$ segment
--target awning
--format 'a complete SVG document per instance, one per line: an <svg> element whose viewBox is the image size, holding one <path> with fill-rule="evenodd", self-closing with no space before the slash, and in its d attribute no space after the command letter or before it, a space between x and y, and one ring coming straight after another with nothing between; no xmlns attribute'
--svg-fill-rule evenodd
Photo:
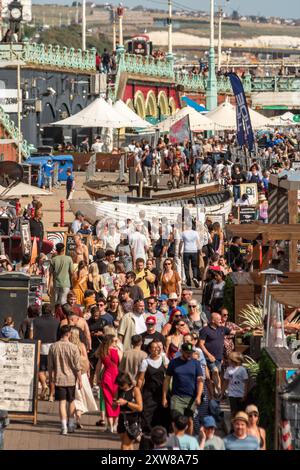
<svg viewBox="0 0 300 470"><path fill-rule="evenodd" d="M29 185L21 182L10 188L9 189L2 186L0 186L0 198L3 199L12 199L19 198L23 196L48 196L53 194L40 188L35 186Z"/></svg>
<svg viewBox="0 0 300 470"><path fill-rule="evenodd" d="M181 99L189 106L195 109L196 111L201 112L208 112L208 111L203 105L199 104L198 103L187 96L183 96Z"/></svg>

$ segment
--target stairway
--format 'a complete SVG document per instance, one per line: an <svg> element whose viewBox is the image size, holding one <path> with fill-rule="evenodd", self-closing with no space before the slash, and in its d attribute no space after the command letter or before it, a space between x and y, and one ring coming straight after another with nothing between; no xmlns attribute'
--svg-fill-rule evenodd
<svg viewBox="0 0 300 470"><path fill-rule="evenodd" d="M6 113L0 105L0 127L1 125L0 137L3 139L10 139L14 142L11 143L3 144L3 149L1 153L5 153L4 158L5 160L9 160L18 161L18 151L19 133L18 129L15 124L10 118L9 114ZM21 153L24 159L30 157L31 147L25 139L24 140L21 134Z"/></svg>

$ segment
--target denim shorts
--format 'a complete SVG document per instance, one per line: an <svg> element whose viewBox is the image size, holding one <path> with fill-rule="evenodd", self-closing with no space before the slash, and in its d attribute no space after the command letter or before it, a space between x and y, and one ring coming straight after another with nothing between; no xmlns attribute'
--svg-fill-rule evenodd
<svg viewBox="0 0 300 470"><path fill-rule="evenodd" d="M212 372L217 369L219 373L221 370L222 361L216 360L213 362L209 362L211 361L207 360L207 366L210 372Z"/></svg>

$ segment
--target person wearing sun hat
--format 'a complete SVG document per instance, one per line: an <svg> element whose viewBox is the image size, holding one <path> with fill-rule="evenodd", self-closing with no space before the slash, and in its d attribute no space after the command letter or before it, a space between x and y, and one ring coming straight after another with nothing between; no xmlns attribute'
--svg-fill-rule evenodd
<svg viewBox="0 0 300 470"><path fill-rule="evenodd" d="M232 420L233 432L224 438L225 450L259 450L259 442L257 438L251 435L248 435L248 429L247 429L249 421L248 415L243 411L239 411Z"/></svg>
<svg viewBox="0 0 300 470"><path fill-rule="evenodd" d="M200 429L200 449L209 450L225 450L225 446L223 441L224 440L214 434L217 428L216 422L213 416L208 415L203 418L203 425Z"/></svg>
<svg viewBox="0 0 300 470"><path fill-rule="evenodd" d="M224 376L224 380L222 386L222 396L227 388L230 405L231 413L233 417L238 411L244 410L245 402L247 396L248 386L248 374L246 369L242 365L243 359L243 355L237 352L231 352L228 357L229 361L229 365L225 371Z"/></svg>
<svg viewBox="0 0 300 470"><path fill-rule="evenodd" d="M259 441L260 446L260 450L266 450L266 433L265 429L259 426L258 427L259 417L259 411L256 405L252 404L251 404L246 407L245 413L246 412L247 414L249 419L248 426L248 431L247 429L248 435L250 435L256 437Z"/></svg>

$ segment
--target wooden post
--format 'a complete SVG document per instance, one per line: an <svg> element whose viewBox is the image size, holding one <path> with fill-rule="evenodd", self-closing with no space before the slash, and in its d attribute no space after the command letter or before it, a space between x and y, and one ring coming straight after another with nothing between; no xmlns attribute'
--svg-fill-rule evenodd
<svg viewBox="0 0 300 470"><path fill-rule="evenodd" d="M289 224L298 224L298 190L290 190L286 191L288 199ZM289 243L289 271L300 271L300 267L298 264L298 240L291 240Z"/></svg>

